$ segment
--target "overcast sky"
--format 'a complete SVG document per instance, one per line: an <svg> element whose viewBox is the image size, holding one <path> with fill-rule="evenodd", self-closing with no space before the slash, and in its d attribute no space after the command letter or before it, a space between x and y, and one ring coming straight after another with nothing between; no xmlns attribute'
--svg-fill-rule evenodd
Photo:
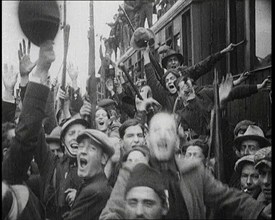
<svg viewBox="0 0 275 220"><path fill-rule="evenodd" d="M85 89L86 81L88 73L88 41L87 34L89 27L89 1L67 1L67 22L70 26L70 36L67 62L71 61L75 65L77 65L80 71L79 80L80 89ZM26 39L19 25L17 13L18 1L2 1L2 65L7 62L10 66L12 63L17 71L18 69L18 57L17 53L20 41L24 38ZM96 71L97 73L100 66L99 49L100 44L99 39L100 34L106 37L109 37L110 27L104 23L113 21L113 15L117 12L118 6L124 1L94 1L94 18L95 38ZM55 40L56 61L52 65L50 71L51 75L55 76L60 68L63 58L63 31L59 31ZM32 44L31 55L31 60L33 61L37 60L39 48ZM63 0L58 3L63 5ZM61 75L62 71L61 69L59 76Z"/></svg>

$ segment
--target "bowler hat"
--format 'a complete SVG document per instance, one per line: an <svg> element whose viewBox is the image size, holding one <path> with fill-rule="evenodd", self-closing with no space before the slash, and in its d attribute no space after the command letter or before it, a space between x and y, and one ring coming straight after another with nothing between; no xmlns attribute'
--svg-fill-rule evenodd
<svg viewBox="0 0 275 220"><path fill-rule="evenodd" d="M254 162L254 155L246 155L242 157L236 161L234 168L235 171L240 174L243 166L246 163L251 163L253 166Z"/></svg>
<svg viewBox="0 0 275 220"><path fill-rule="evenodd" d="M247 140L254 140L259 142L260 148L262 148L270 145L270 142L264 136L264 134L261 128L255 125L249 125L245 133L241 136L239 136L234 139L234 143L237 149L239 150L241 142Z"/></svg>
<svg viewBox="0 0 275 220"><path fill-rule="evenodd" d="M271 169L272 163L272 155L271 146L267 147L266 147L259 150L255 153L254 157L255 169L257 169L261 166L260 165L264 164L270 167Z"/></svg>
<svg viewBox="0 0 275 220"><path fill-rule="evenodd" d="M151 29L142 27L140 27L136 29L131 38L130 44L134 49L138 50L143 49L147 47L147 43L148 41L150 45L153 45L155 41L154 39L155 37L154 33Z"/></svg>
<svg viewBox="0 0 275 220"><path fill-rule="evenodd" d="M167 62L168 58L170 58L172 56L176 56L178 59L180 63L181 66L184 60L183 57L179 52L178 54L175 50L171 49L170 49L168 50L167 51L161 62L163 68L167 69Z"/></svg>
<svg viewBox="0 0 275 220"><path fill-rule="evenodd" d="M98 130L92 129L86 129L82 131L78 134L77 141L78 143L86 137L88 137L92 139L92 140L98 144L98 146L102 148L103 152L105 152L110 158L114 153L114 147L113 149L112 144L110 141L108 136L104 133Z"/></svg>
<svg viewBox="0 0 275 220"><path fill-rule="evenodd" d="M38 46L42 43L47 40L54 40L59 28L60 22L60 13L57 1L51 0L53 1L36 1L20 0L18 8L18 16L20 25L23 32L29 40L33 43Z"/></svg>

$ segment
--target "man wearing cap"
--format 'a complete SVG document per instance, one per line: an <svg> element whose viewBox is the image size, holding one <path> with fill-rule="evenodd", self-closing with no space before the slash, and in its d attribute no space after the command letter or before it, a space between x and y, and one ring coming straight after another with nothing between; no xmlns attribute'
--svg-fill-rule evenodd
<svg viewBox="0 0 275 220"><path fill-rule="evenodd" d="M125 207L125 219L160 219L167 214L169 208L169 204L167 202L167 198L165 192L165 188L164 184L163 179L160 173L156 170L143 163L139 163L133 168L126 186L125 195L126 206Z"/></svg>
<svg viewBox="0 0 275 220"><path fill-rule="evenodd" d="M73 204L71 211L65 215L65 219L69 220L76 219L74 220L98 219L99 216L102 210L105 206L111 192L111 188L108 184L108 181L106 177L104 172L104 168L107 162L108 158L114 154L114 150L109 140L107 135L100 131L92 129L86 129L78 134L77 141L79 144L77 155L77 160L78 166L77 173L84 181L80 186L77 193L76 198Z"/></svg>
<svg viewBox="0 0 275 220"><path fill-rule="evenodd" d="M167 219L206 219L205 206L212 208L224 208L231 211L233 215L241 218L254 219L267 216L266 207L247 195L238 190L228 187L217 180L207 171L200 161L191 160L181 157L175 157L175 152L179 147L179 138L177 132L177 124L174 115L162 112L154 115L150 122L148 137L148 143L151 153L151 159L150 163L152 167L160 171L165 182L165 187L167 188L170 208L166 216ZM128 181L130 168L125 165L121 170L116 184L104 210L102 212L100 219L112 219L116 216L123 216L124 211L123 195L119 194L118 189L124 187Z"/></svg>
<svg viewBox="0 0 275 220"><path fill-rule="evenodd" d="M254 155L247 155L242 157L235 163L235 168L234 166L235 171L239 174L240 179L239 179L242 191L249 194L254 198L257 199L258 196L260 192L259 178L259 174L257 170L254 167Z"/></svg>
<svg viewBox="0 0 275 220"><path fill-rule="evenodd" d="M267 205L272 203L272 198L272 153L270 145L257 151L254 156L255 169L258 170L259 174L259 178L260 184L262 191L260 195L258 196L257 200Z"/></svg>
<svg viewBox="0 0 275 220"><path fill-rule="evenodd" d="M233 50L232 43L228 47L213 55L211 55L202 61L191 67L181 66L183 63L183 56L175 51L171 50L171 49L167 51L167 55L162 59L162 67L168 70L162 77L161 82L157 79L155 74L155 70L151 63L150 59L149 54L150 47L148 45L144 52L144 62L146 77L148 81L148 85L152 88L153 96L163 107L163 109L167 110L172 112L175 101L177 97L177 90L174 83L178 77L182 75L189 77L195 81L200 77L210 71L214 64L223 57L224 54Z"/></svg>
<svg viewBox="0 0 275 220"><path fill-rule="evenodd" d="M270 142L264 137L264 133L260 127L256 125L249 125L247 129L243 135L241 136L236 137L234 140L234 144L239 153L239 154L241 157L245 155L254 155L258 149L263 148L270 145Z"/></svg>

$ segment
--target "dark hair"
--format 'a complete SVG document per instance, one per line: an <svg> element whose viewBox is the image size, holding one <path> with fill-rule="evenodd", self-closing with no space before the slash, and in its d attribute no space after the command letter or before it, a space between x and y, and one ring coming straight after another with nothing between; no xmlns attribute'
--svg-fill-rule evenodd
<svg viewBox="0 0 275 220"><path fill-rule="evenodd" d="M119 128L119 135L122 140L125 134L125 130L129 127L139 125L141 128L144 135L144 129L145 129L143 125L136 119L129 119L125 121Z"/></svg>
<svg viewBox="0 0 275 220"><path fill-rule="evenodd" d="M185 147L185 152L189 146L197 146L201 148L202 150L202 152L206 159L208 155L208 153L209 147L207 143L202 142L203 141L199 140L196 141L191 144L190 144Z"/></svg>

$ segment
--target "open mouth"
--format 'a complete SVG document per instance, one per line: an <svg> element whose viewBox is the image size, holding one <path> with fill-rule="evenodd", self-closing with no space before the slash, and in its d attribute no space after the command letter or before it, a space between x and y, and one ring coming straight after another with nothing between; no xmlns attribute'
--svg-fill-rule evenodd
<svg viewBox="0 0 275 220"><path fill-rule="evenodd" d="M170 89L174 89L176 87L172 84L168 86Z"/></svg>
<svg viewBox="0 0 275 220"><path fill-rule="evenodd" d="M99 125L102 125L100 126L104 125L104 122L99 122Z"/></svg>
<svg viewBox="0 0 275 220"><path fill-rule="evenodd" d="M72 149L78 149L78 144L74 143L70 145Z"/></svg>
<svg viewBox="0 0 275 220"><path fill-rule="evenodd" d="M84 158L80 158L79 161L80 167L83 168L87 166L88 161Z"/></svg>
<svg viewBox="0 0 275 220"><path fill-rule="evenodd" d="M166 151L167 149L167 143L163 143L165 142L161 143L160 143L157 145L159 150L162 151Z"/></svg>

